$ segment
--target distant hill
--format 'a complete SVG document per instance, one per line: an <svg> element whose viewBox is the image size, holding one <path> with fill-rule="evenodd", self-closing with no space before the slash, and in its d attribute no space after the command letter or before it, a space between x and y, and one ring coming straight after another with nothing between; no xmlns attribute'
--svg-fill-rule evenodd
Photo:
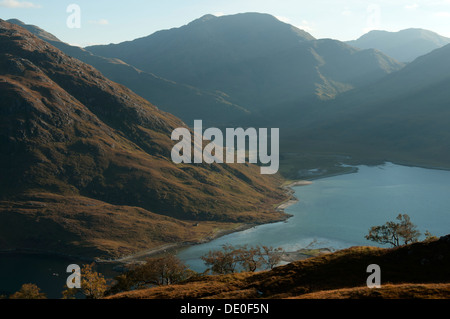
<svg viewBox="0 0 450 319"><path fill-rule="evenodd" d="M274 210L274 204L286 199L279 176L261 176L256 165L175 165L169 155L174 144L170 135L175 128L186 127L182 121L170 114L160 110L127 88L109 80L91 66L71 57L19 26L0 20L0 163L2 170L0 181L0 249L33 249L85 256L116 256L164 244L197 241L210 237L223 227L229 229L245 223L260 223L283 219L285 215Z"/></svg>
<svg viewBox="0 0 450 319"><path fill-rule="evenodd" d="M221 122L225 119L231 121L242 120L249 116L250 112L243 107L232 103L227 100L228 96L221 92L210 92L162 78L151 73L140 70L118 59L112 58L106 58L95 55L79 47L73 46L63 42L51 34L34 25L29 25L17 19L13 19L6 21L23 27L45 41L51 44L65 53L96 68L111 80L126 86L149 101L163 110L173 114L182 119L187 124L192 126L194 120L199 119L195 114L202 115L205 125L212 124L222 126L230 122Z"/></svg>
<svg viewBox="0 0 450 319"><path fill-rule="evenodd" d="M264 117L265 109L276 108L280 105L311 96L321 99L332 99L338 94L354 87L373 82L388 74L401 68L403 65L376 50L359 50L339 41L327 39L317 40L308 33L288 24L281 22L271 15L256 13L244 13L235 15L216 17L209 14L182 27L157 32L146 37L122 43L87 47L86 50L105 57L118 58L141 69L175 81L211 91L218 90L225 93L230 97L230 101L243 106L251 112L260 112Z"/></svg>
<svg viewBox="0 0 450 319"><path fill-rule="evenodd" d="M446 88L450 87L450 44L414 60L401 70L386 76L383 80L368 86L355 89L340 96L335 100L323 105L319 111L311 110L308 115L309 123L300 127L294 120L289 125L284 119L284 125L291 127L291 138L286 138L286 148L306 149L339 154L351 154L358 158L396 161L405 164L450 168L450 131L447 126L450 121L450 91ZM290 116L296 118L293 114L296 110L294 106L290 110Z"/></svg>
<svg viewBox="0 0 450 319"><path fill-rule="evenodd" d="M59 42L61 42L57 37L50 33L34 25L30 25L26 24L20 20L16 19L10 19L6 21L8 22L19 26L25 29L34 34L40 38L46 41Z"/></svg>
<svg viewBox="0 0 450 319"><path fill-rule="evenodd" d="M418 57L429 53L434 50L442 47L450 43L450 38L445 37L431 31L417 28L411 28L396 32L380 31L371 31L356 40L345 42L348 44L361 49L377 49L397 60L403 62L410 62L414 60Z"/></svg>
<svg viewBox="0 0 450 319"><path fill-rule="evenodd" d="M307 298L320 299L324 298L337 299L415 299L419 298L428 299L450 299L450 256L447 252L450 247L450 235L434 241L416 243L391 249L368 247L355 247L303 260L293 262L287 265L277 267L269 271L264 271L257 273L246 273L216 276L203 276L180 285L164 286L121 293L108 297L112 299L251 299L268 299ZM367 287L366 281L370 274L366 272L370 264L378 264L381 269L381 289L371 289Z"/></svg>

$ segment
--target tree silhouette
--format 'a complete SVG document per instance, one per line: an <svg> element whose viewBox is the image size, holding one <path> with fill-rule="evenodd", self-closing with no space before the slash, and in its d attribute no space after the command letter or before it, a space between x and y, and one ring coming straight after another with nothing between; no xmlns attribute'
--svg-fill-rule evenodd
<svg viewBox="0 0 450 319"><path fill-rule="evenodd" d="M223 245L221 250L211 251L205 256L201 257L205 264L210 267L211 271L216 274L227 274L234 273L240 270L251 272L254 272L261 268L272 269L281 261L283 249L264 246L248 247L247 245L241 246Z"/></svg>
<svg viewBox="0 0 450 319"><path fill-rule="evenodd" d="M410 217L406 214L399 214L396 219L400 222L390 221L381 226L374 226L369 229L369 234L365 236L366 239L372 241L376 242L380 244L389 244L395 247L400 246L401 243L406 244L405 245L413 242L417 242L420 235L420 232L416 229L416 225L411 222Z"/></svg>

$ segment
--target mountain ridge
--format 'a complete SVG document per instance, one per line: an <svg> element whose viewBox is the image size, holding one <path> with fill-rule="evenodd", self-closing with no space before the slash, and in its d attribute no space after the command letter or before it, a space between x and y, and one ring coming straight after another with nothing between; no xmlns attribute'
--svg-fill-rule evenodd
<svg viewBox="0 0 450 319"><path fill-rule="evenodd" d="M251 112L264 114L266 109L311 96L321 99L332 99L338 94L364 83L370 83L395 70L400 69L404 65L375 50L360 50L336 40L327 39L317 40L307 33L266 14L252 13L235 14L198 21L194 24L168 30L160 31L146 37L113 45L85 47L85 49L96 54L111 58L118 58L145 71L154 73L169 79L211 91L219 90L230 96L231 102L242 105ZM343 72L335 72L336 67Z"/></svg>
<svg viewBox="0 0 450 319"><path fill-rule="evenodd" d="M6 21L18 25L25 28L32 33L67 54L94 67L103 73L105 76L114 81L132 89L141 96L153 103L162 109L183 119L188 125L192 125L193 121L198 118L190 114L202 114L206 124L214 121L215 124L224 125L229 123L220 123L220 119L227 117L232 121L239 118L244 118L248 116L250 112L243 107L228 101L228 97L223 92L210 92L162 78L154 74L140 70L135 67L115 58L105 58L94 54L82 48L70 45L61 41L51 34L34 25L29 25L17 19L13 19Z"/></svg>
<svg viewBox="0 0 450 319"><path fill-rule="evenodd" d="M411 62L417 58L450 43L450 38L442 36L432 31L418 28L411 28L393 32L377 30L371 31L356 40L348 41L345 43L362 49L375 48L379 50L401 62Z"/></svg>
<svg viewBox="0 0 450 319"><path fill-rule="evenodd" d="M403 164L430 167L450 168L448 164L450 149L447 125L450 115L447 102L450 98L447 88L450 84L449 67L450 45L446 45L414 60L402 69L387 76L376 83L344 93L326 105L322 104L320 119L315 110L310 110L309 117L314 119L301 128L292 123L286 125L291 126L285 147L313 150L323 152L340 152L356 159L387 161ZM289 142L296 141L300 134L304 139L295 146ZM295 105L289 110L295 113Z"/></svg>

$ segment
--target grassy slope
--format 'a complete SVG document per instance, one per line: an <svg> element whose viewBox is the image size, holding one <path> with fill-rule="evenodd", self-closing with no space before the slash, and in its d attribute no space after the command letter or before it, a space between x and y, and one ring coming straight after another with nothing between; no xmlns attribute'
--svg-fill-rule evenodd
<svg viewBox="0 0 450 319"><path fill-rule="evenodd" d="M228 101L228 96L221 92L210 92L162 78L151 73L140 70L118 59L102 57L91 53L82 48L70 45L61 41L53 35L38 27L33 25L28 25L17 19L11 19L6 21L18 25L26 29L40 38L54 46L66 54L92 66L104 74L108 79L121 84L131 89L138 94L163 110L177 116L189 125L192 125L194 120L201 118L204 122L204 124L213 123L220 126L242 120L251 115L250 112L241 106L232 103Z"/></svg>
<svg viewBox="0 0 450 319"><path fill-rule="evenodd" d="M206 277L181 285L170 287L159 287L145 290L128 292L112 296L112 298L241 298L247 299L258 298L270 298L315 297L319 298L334 297L351 298L374 297L397 298L428 297L448 297L450 278L450 256L448 252L450 248L450 241L448 236L439 240L428 242L417 243L392 249L386 249L371 247L354 247L340 251L291 263L266 272ZM381 277L383 289L370 291L365 287L368 275L365 270L369 264L378 264L381 268Z"/></svg>
<svg viewBox="0 0 450 319"><path fill-rule="evenodd" d="M450 299L450 284L446 283L447 284L399 284L395 285L391 284L385 285L378 289L370 289L366 287L361 287L323 291L299 296L292 298L299 299Z"/></svg>
<svg viewBox="0 0 450 319"><path fill-rule="evenodd" d="M81 196L63 196L45 193L37 193L12 201L0 201L0 228L0 247L8 246L12 243L18 247L25 247L31 249L58 252L65 254L81 256L98 256L119 257L169 244L192 243L200 242L205 238L214 236L218 228L236 227L236 223L205 222L199 223L187 220L183 221L153 213L140 207L113 205L104 202ZM20 232L17 231L16 225L20 225Z"/></svg>
<svg viewBox="0 0 450 319"><path fill-rule="evenodd" d="M261 223L284 219L283 213L274 211L273 205L285 199L281 176L260 176L259 167L252 165L174 165L169 156L174 142L169 139L174 128L185 126L182 122L170 114L161 111L128 89L109 80L92 67L70 57L19 27L0 20L0 91L2 98L0 124L2 177L0 181L1 200L0 219L4 232L0 232L0 249L21 248L52 249L66 253L85 251L90 256L94 254L119 255L144 247L148 248L163 242L192 241L209 234L219 221L227 228L233 223ZM38 196L40 204L31 210L21 208ZM23 220L30 231L24 232L14 220ZM193 231L191 225L192 219L206 225ZM116 232L110 231L101 223L102 217ZM96 200L93 206L79 204L87 200ZM162 222L161 216L171 217L163 219L167 227L158 227ZM139 225L139 230L129 229L131 225ZM138 214L131 207L137 207L143 214ZM90 223L81 223L80 218L86 218ZM116 206L117 214L108 215ZM84 207L81 215L79 210L80 205ZM53 243L61 238L62 244ZM129 217L129 224L122 221Z"/></svg>

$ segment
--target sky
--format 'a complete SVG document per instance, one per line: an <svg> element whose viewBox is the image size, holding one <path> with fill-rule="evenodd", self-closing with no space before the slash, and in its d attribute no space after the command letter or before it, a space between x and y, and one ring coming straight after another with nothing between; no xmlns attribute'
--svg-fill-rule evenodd
<svg viewBox="0 0 450 319"><path fill-rule="evenodd" d="M163 1L141 0L0 0L0 18L5 20L16 18L28 24L34 24L53 34L65 42L83 47L88 45L118 43L146 36L160 30L180 27L206 14L213 14L217 16L248 12L258 12L271 14L282 21L293 25L308 32L317 38L331 38L343 41L356 39L371 30L397 31L408 28L421 28L430 30L450 38L450 0L376 0L372 1L356 0L315 0L311 1L295 0L167 0Z"/></svg>

